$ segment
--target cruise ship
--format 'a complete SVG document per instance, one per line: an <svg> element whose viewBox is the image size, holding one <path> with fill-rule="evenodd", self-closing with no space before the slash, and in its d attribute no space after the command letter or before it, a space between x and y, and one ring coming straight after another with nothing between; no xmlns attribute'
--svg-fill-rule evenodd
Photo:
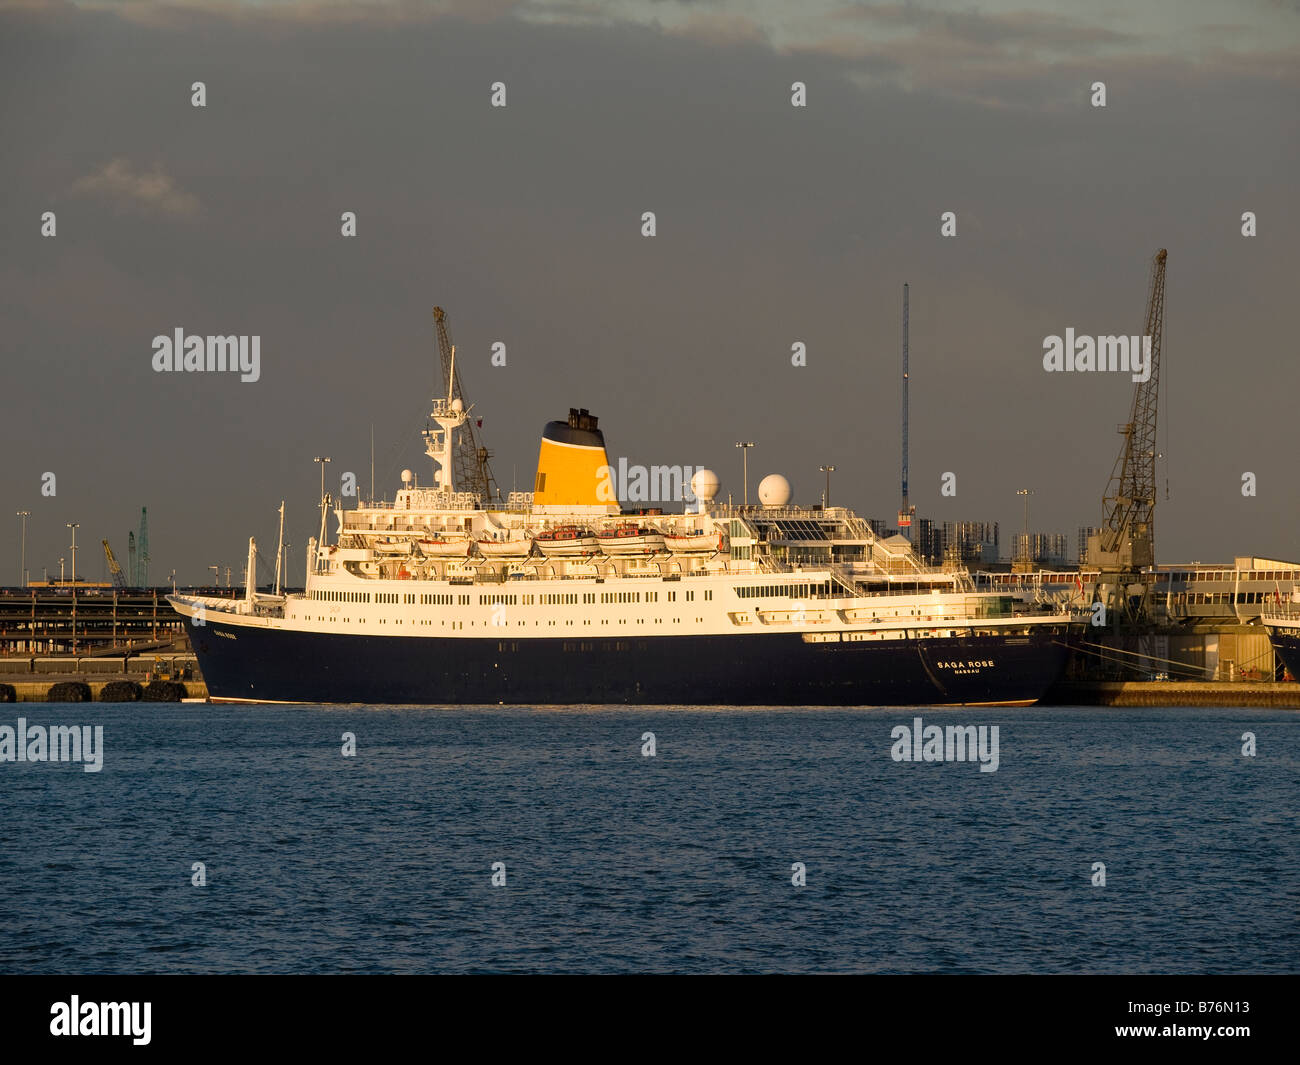
<svg viewBox="0 0 1300 1065"><path fill-rule="evenodd" d="M184 620L213 703L798 705L1027 705L1036 701L1061 673L1078 610L1039 591L981 590L966 572L924 567L903 537L878 537L868 523L847 508L791 505L788 482L776 475L763 479L757 505L721 504L716 474L698 469L682 512L624 508L614 496L603 432L585 408L544 426L533 490L492 499L456 483L456 445L470 415L457 392L453 360L447 396L435 399L423 441L433 469L426 485L406 469L394 499L344 508L323 497L319 535L310 542L302 593L260 592L255 585L257 544L249 539L247 587L239 599L179 594L167 597Z"/></svg>
<svg viewBox="0 0 1300 1065"><path fill-rule="evenodd" d="M1291 678L1300 679L1300 593L1293 592L1288 601L1280 602L1276 608L1264 612L1261 617L1274 649L1284 665L1287 673ZM1279 592L1277 599L1283 599Z"/></svg>

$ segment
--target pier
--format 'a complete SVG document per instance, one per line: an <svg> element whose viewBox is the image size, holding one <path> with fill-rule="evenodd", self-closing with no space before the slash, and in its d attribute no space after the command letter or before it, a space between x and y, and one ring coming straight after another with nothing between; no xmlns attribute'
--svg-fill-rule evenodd
<svg viewBox="0 0 1300 1065"><path fill-rule="evenodd" d="M1050 689L1039 706L1087 706L1132 708L1143 707L1210 707L1300 709L1300 683L1288 681L1062 681Z"/></svg>
<svg viewBox="0 0 1300 1065"><path fill-rule="evenodd" d="M184 624L165 598L171 589L118 590L80 583L72 584L0 589L0 662L14 656L53 655L92 655L136 654L151 651L183 652L190 650ZM226 589L214 594L231 595Z"/></svg>
<svg viewBox="0 0 1300 1065"><path fill-rule="evenodd" d="M98 702L159 701L175 702L184 699L207 699L207 690L192 654L169 653L125 656L0 657L0 702L39 702L94 701Z"/></svg>

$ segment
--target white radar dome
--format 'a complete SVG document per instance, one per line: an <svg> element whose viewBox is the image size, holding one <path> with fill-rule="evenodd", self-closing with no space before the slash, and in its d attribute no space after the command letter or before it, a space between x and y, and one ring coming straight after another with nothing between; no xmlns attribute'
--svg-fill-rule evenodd
<svg viewBox="0 0 1300 1065"><path fill-rule="evenodd" d="M410 484L413 478L412 470L408 469L403 469L401 472L401 480L403 484Z"/></svg>
<svg viewBox="0 0 1300 1065"><path fill-rule="evenodd" d="M792 492L790 484L784 476L777 474L772 474L763 478L759 485L758 492L760 502L766 506L784 506L789 503Z"/></svg>
<svg viewBox="0 0 1300 1065"><path fill-rule="evenodd" d="M695 472L691 479L690 486L692 492L696 498L704 502L710 502L716 497L720 486L719 477L711 470L701 468Z"/></svg>
<svg viewBox="0 0 1300 1065"><path fill-rule="evenodd" d="M451 409L456 412L461 412L464 408L463 400L458 397L451 401Z"/></svg>

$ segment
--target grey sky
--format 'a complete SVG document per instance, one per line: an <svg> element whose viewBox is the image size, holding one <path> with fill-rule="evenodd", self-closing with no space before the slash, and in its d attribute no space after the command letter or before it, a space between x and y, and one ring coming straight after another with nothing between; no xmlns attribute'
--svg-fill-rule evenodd
<svg viewBox="0 0 1300 1065"><path fill-rule="evenodd" d="M740 497L739 439L755 440L749 477L785 473L802 503L819 501L822 463L836 463L833 500L887 518L898 506L901 283L911 282L911 493L921 515L1021 523L1016 488L1033 487L1032 528L1069 533L1096 521L1134 387L1125 375L1046 375L1040 359L1048 333L1139 333L1151 254L1170 249L1161 431L1171 496L1156 509L1160 561L1300 554L1295 459L1300 377L1289 319L1296 290L1300 14L1295 3L983 4L461 2L444 4L22 4L0 7L0 308L0 422L3 444L0 582L17 578L17 509L30 509L28 564L35 577L67 553L66 521L78 521L82 575L99 577L101 537L122 557L141 505L149 506L154 577L199 581L213 562L240 568L250 532L273 554L277 504L286 497L295 571L314 523L318 453L368 482L370 424L375 423L377 487L390 495L403 465L428 476L418 439L438 365L430 308L444 305L502 486L531 487L541 425L579 405L599 414L614 461L710 465ZM262 380L151 371L151 338L174 331L262 336ZM359 237L340 237L340 213L357 212ZM940 213L957 212L958 237L940 238ZM790 107L792 81L808 84L808 108ZM1108 107L1089 107L1089 85L1106 82ZM492 82L508 84L508 107L489 107ZM957 473L957 498L939 497L942 472ZM58 237L39 235L44 210L57 212ZM490 344L507 344L508 367L490 367ZM189 105L193 81L207 83L208 107ZM1257 212L1259 236L1239 235L1245 210ZM658 237L639 235L645 210L657 212ZM57 497L40 496L42 472L58 474ZM789 365L794 341L807 344L808 367ZM1258 475L1258 496L1241 497L1242 472Z"/></svg>

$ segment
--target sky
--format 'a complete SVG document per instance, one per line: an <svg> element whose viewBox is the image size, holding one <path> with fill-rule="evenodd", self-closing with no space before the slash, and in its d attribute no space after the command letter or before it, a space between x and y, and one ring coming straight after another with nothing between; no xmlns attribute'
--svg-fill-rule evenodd
<svg viewBox="0 0 1300 1065"><path fill-rule="evenodd" d="M1235 554L1300 559L1296 448L1300 379L1289 315L1295 299L1300 113L1300 3L1260 0L1111 3L779 3L540 0L427 3L127 3L0 2L0 493L12 505L0 528L0 583L18 582L22 509L32 577L70 557L68 522L77 522L80 574L102 578L101 538L125 561L128 533L148 506L153 581L204 582L211 564L240 573L252 534L272 561L281 499L294 571L318 523L319 455L330 455L329 489L348 471L367 489L374 427L376 492L391 498L403 467L429 479L420 434L440 371L431 308L445 307L465 388L503 488L531 489L542 425L582 406L598 415L613 462L711 467L738 501L742 497L739 440L752 441L749 493L767 473L786 475L800 504L821 501L821 465L834 464L831 501L886 519L899 507L902 284L910 289L910 491L920 516L1001 522L1004 553L1024 520L1018 489L1031 489L1030 529L1067 534L1096 523L1135 389L1128 373L1046 373L1045 337L1141 333L1152 255L1168 248L1155 543L1159 562L1230 561ZM155 372L154 337L175 333L259 336L260 375ZM355 212L356 236L342 235L342 213Z"/></svg>

